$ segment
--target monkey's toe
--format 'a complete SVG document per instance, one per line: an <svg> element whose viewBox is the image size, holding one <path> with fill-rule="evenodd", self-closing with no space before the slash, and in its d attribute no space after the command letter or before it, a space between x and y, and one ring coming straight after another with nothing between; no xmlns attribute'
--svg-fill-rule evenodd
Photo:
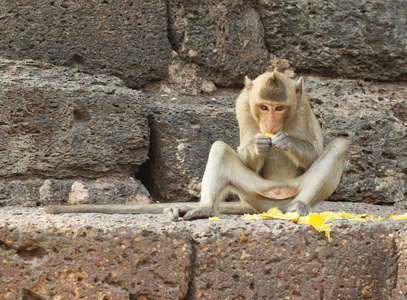
<svg viewBox="0 0 407 300"><path fill-rule="evenodd" d="M170 208L166 208L163 212L168 216L170 220L176 222L181 218L188 212L188 208L186 207L174 207Z"/></svg>
<svg viewBox="0 0 407 300"><path fill-rule="evenodd" d="M211 209L203 208L196 208L191 210L190 210L184 215L183 219L186 220L191 220L208 218L214 215L213 214L210 210Z"/></svg>
<svg viewBox="0 0 407 300"><path fill-rule="evenodd" d="M287 211L292 212L296 212L301 216L305 216L309 215L310 211L310 206L300 201L297 201L289 207Z"/></svg>

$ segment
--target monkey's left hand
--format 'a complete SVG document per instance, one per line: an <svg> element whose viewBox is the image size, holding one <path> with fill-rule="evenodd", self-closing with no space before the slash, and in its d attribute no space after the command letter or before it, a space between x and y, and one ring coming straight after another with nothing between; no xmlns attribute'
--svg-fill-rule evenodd
<svg viewBox="0 0 407 300"><path fill-rule="evenodd" d="M288 151L292 150L293 146L293 143L291 138L282 131L278 131L272 138L272 143L275 148L282 150L288 150Z"/></svg>

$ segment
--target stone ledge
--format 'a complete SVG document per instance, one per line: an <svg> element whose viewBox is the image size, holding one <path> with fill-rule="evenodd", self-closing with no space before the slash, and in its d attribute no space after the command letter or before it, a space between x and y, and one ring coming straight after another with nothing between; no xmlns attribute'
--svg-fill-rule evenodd
<svg viewBox="0 0 407 300"><path fill-rule="evenodd" d="M406 293L407 223L403 221L388 221L362 223L343 220L334 222L331 242L310 227L283 221L270 221L243 220L239 217L229 217L218 221L170 222L162 215L110 215L88 214L47 215L37 209L18 207L0 208L0 282L2 299L236 299L363 299L404 299ZM324 203L319 209L342 209L352 212L363 211L380 215L403 212L390 208L361 204Z"/></svg>

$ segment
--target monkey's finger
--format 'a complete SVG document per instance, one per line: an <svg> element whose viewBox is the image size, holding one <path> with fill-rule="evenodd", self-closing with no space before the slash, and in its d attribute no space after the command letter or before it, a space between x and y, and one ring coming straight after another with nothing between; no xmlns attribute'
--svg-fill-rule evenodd
<svg viewBox="0 0 407 300"><path fill-rule="evenodd" d="M271 146L272 148L272 143L270 138L264 135L259 135L256 140L256 147L258 152L260 153L264 153L270 151Z"/></svg>
<svg viewBox="0 0 407 300"><path fill-rule="evenodd" d="M273 144L276 143L277 143L287 138L287 136L283 131L279 131L272 137L271 141L272 139Z"/></svg>

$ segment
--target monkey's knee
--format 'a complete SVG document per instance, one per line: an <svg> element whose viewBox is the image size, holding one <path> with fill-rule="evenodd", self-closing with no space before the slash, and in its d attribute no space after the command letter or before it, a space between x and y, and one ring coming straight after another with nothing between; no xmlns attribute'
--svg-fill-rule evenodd
<svg viewBox="0 0 407 300"><path fill-rule="evenodd" d="M215 142L214 142L211 148L211 153L222 154L229 151L232 148L224 142L222 141L217 141Z"/></svg>
<svg viewBox="0 0 407 300"><path fill-rule="evenodd" d="M335 155L340 156L346 155L348 153L349 149L349 144L348 140L341 138L336 138L330 142L327 146L327 150Z"/></svg>
<svg viewBox="0 0 407 300"><path fill-rule="evenodd" d="M216 141L212 146L210 151L209 158L209 159L219 161L224 161L224 159L230 156L234 151L230 146L225 143L221 141Z"/></svg>

